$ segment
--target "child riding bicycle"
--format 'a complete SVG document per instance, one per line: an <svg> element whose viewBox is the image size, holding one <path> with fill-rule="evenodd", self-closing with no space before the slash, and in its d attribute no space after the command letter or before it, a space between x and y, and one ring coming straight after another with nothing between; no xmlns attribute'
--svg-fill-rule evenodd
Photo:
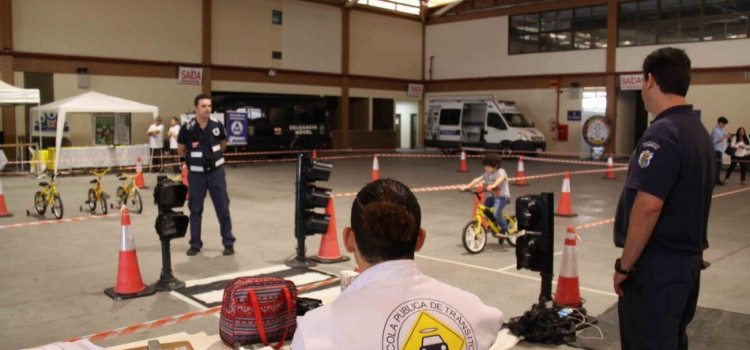
<svg viewBox="0 0 750 350"><path fill-rule="evenodd" d="M494 208L495 221L501 226L501 234L508 234L508 225L507 220L502 216L502 211L505 206L510 203L510 194L507 173L501 167L501 159L497 154L487 153L482 161L485 171L483 175L474 179L468 184L461 187L462 191L471 188L480 183L482 184L483 188L492 193L485 200L484 204L485 206Z"/></svg>

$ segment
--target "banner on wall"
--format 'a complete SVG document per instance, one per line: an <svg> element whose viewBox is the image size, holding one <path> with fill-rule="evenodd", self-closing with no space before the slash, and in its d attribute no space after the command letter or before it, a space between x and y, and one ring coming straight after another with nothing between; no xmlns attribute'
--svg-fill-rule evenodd
<svg viewBox="0 0 750 350"><path fill-rule="evenodd" d="M246 113L231 112L226 113L227 126L226 124L227 138L227 145L245 145L248 143L247 120L248 117Z"/></svg>
<svg viewBox="0 0 750 350"><path fill-rule="evenodd" d="M639 90L642 88L643 80L643 74L629 74L625 75L620 75L620 90Z"/></svg>
<svg viewBox="0 0 750 350"><path fill-rule="evenodd" d="M43 113L41 117L41 121L33 116L32 115L29 119L30 128L32 137L38 137L40 132L40 126L42 136L56 137L57 122L58 118L57 113ZM64 127L64 137L69 137L69 129L67 121Z"/></svg>
<svg viewBox="0 0 750 350"><path fill-rule="evenodd" d="M186 67L180 66L178 73L178 83L183 84L188 84L201 85L203 76L203 69L195 67Z"/></svg>

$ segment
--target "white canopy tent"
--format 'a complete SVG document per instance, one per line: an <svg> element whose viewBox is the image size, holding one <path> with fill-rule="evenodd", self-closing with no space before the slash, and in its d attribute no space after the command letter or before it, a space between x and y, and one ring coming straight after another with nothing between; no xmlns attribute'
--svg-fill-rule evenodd
<svg viewBox="0 0 750 350"><path fill-rule="evenodd" d="M26 104L40 104L40 91L37 89L26 89L17 87L6 83L0 80L0 106L10 106ZM39 146L41 149L41 137L40 135Z"/></svg>
<svg viewBox="0 0 750 350"><path fill-rule="evenodd" d="M58 164L65 122L67 114L72 113L148 113L153 114L154 118L158 116L158 107L116 97L92 91L79 95L40 106L31 109L31 113L38 116L44 113L57 113L55 164L55 175L58 170Z"/></svg>

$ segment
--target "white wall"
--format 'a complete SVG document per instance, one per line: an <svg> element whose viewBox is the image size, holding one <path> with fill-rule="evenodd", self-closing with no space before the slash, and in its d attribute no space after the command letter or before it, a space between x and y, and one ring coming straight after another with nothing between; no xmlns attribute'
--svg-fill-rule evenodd
<svg viewBox="0 0 750 350"><path fill-rule="evenodd" d="M359 11L352 11L350 15L350 74L409 79L421 79L422 27L421 23L413 20L405 19Z"/></svg>
<svg viewBox="0 0 750 350"><path fill-rule="evenodd" d="M616 68L617 72L637 71L641 71L643 60L652 52L662 47L671 46L684 49L690 58L693 68L723 67L742 66L750 65L750 39L744 39L740 40L732 40L692 43L678 43L670 45L655 45L632 47L618 47L616 54L617 59Z"/></svg>
<svg viewBox="0 0 750 350"><path fill-rule="evenodd" d="M719 116L723 116L727 118L729 122L725 129L733 134L740 125L750 130L750 103L747 102L750 95L750 84L727 84L725 85L694 85L690 87L687 97L687 102L693 104L695 109L701 110L703 123L709 131L716 125L716 121Z"/></svg>
<svg viewBox="0 0 750 350"><path fill-rule="evenodd" d="M425 74L429 79L430 56L434 56L433 79L443 79L550 74L600 72L605 70L606 54L605 49L581 50L547 53L508 55L508 16L457 22L427 26L426 39Z"/></svg>

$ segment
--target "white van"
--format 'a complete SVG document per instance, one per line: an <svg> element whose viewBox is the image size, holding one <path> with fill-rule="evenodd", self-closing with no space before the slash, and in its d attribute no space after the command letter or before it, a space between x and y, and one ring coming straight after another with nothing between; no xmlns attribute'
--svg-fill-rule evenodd
<svg viewBox="0 0 750 350"><path fill-rule="evenodd" d="M429 99L428 114L426 119L425 146L446 149L464 148L491 149L542 152L546 150L546 140L543 134L534 127L534 123L530 122L517 108L514 102L496 101L493 96L442 96Z"/></svg>

